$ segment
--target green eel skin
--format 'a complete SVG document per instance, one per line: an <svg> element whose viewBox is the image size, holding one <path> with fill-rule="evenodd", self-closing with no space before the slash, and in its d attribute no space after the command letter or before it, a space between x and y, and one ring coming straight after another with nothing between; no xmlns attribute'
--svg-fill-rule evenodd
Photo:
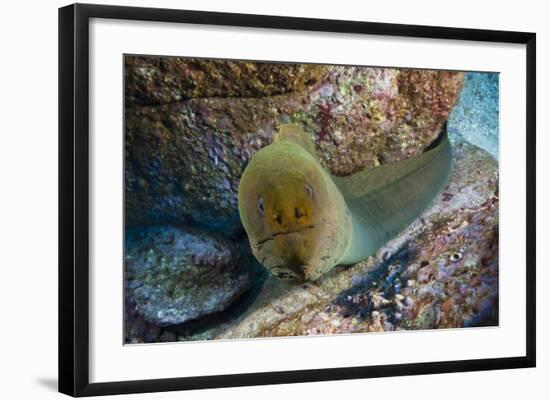
<svg viewBox="0 0 550 401"><path fill-rule="evenodd" d="M296 125L283 125L271 145L265 147L256 153L244 171L240 181L238 199L240 217L249 239L254 256L279 279L292 282L302 282L316 279L336 265L350 265L365 260L417 218L430 204L446 183L451 167L452 153L445 126L438 138L424 153L402 161L367 169L345 177L336 177L329 174L320 164L311 137Z"/></svg>

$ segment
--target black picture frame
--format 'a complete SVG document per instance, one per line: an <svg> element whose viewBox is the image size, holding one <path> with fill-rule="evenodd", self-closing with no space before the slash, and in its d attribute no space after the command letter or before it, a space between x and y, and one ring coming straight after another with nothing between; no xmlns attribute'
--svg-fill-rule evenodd
<svg viewBox="0 0 550 401"><path fill-rule="evenodd" d="M453 28L259 15L79 4L74 4L59 9L59 340L59 391L72 396L82 396L242 386L410 375L534 367L536 362L535 261L536 233L535 181L536 109L536 33ZM89 22L91 18L150 21L296 30L493 42L524 44L526 48L526 130L527 170L526 213L526 268L526 356L517 357L387 365L208 376L94 383L89 382L89 194L89 70Z"/></svg>

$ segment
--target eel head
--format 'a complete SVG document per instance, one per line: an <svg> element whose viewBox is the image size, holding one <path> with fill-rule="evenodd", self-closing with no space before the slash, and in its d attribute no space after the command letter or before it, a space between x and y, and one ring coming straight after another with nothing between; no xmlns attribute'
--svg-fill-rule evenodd
<svg viewBox="0 0 550 401"><path fill-rule="evenodd" d="M330 267L333 257L328 254L333 246L330 242L338 239L334 232L338 224L338 217L333 213L330 186L327 180L327 175L314 157L300 146L289 142L280 142L266 147L256 153L242 175L239 187L238 201L241 220L249 238L253 253L258 260L276 276L284 281L299 282L315 279Z"/></svg>

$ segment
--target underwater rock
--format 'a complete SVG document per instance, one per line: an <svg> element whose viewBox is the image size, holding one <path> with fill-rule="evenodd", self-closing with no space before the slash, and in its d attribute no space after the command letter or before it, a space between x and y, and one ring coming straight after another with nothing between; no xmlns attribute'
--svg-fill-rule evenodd
<svg viewBox="0 0 550 401"><path fill-rule="evenodd" d="M126 56L125 61L125 88L126 106L168 104L192 98L215 97L260 97L277 95L292 92L300 92L318 82L326 72L325 67L313 64L289 64L199 59L176 57L164 57Z"/></svg>
<svg viewBox="0 0 550 401"><path fill-rule="evenodd" d="M453 109L449 117L449 133L452 135L460 135L469 142L488 151L497 161L499 157L499 105L500 101L499 92L499 74L493 73L471 73L465 73L463 88L460 94L460 100Z"/></svg>
<svg viewBox="0 0 550 401"><path fill-rule="evenodd" d="M448 185L419 219L367 260L350 267L338 266L315 282L302 285L287 284L273 277L267 278L260 293L250 307L238 319L221 324L214 330L210 330L206 338L217 339L246 338L265 336L282 336L461 327L498 324L498 163L486 152L465 142L457 142L453 149L453 171ZM189 335L179 340L193 340L195 336ZM205 339L205 333L199 333L197 338Z"/></svg>
<svg viewBox="0 0 550 401"><path fill-rule="evenodd" d="M146 107L126 110L125 179L126 224L130 226L171 224L172 225L189 224L212 230L221 231L231 235L241 230L237 204L238 183L245 166L253 154L271 141L278 111L285 108L280 96L256 99L222 98L193 99L186 102L156 107Z"/></svg>
<svg viewBox="0 0 550 401"><path fill-rule="evenodd" d="M323 82L309 94L309 107L294 117L297 121L313 131L318 153L323 164L335 175L347 175L366 168L406 159L422 152L437 136L459 97L464 77L463 73L442 71L354 67L336 67L331 68L330 72Z"/></svg>
<svg viewBox="0 0 550 401"><path fill-rule="evenodd" d="M226 309L230 305L251 286L254 272L245 256L240 255L239 245L223 239L186 229L166 227L129 230L126 235L125 283L127 314L133 316L134 320L142 318L145 322L139 324L153 323L159 326L176 325L215 312Z"/></svg>
<svg viewBox="0 0 550 401"><path fill-rule="evenodd" d="M303 72L305 85L296 85L287 92L255 92L259 97L242 97L237 90L214 85L215 93L205 92L200 97L169 104L126 108L125 171L127 226L177 224L192 224L233 235L242 232L237 209L237 188L242 171L254 153L271 142L281 123L296 123L312 134L322 165L336 175L346 175L362 169L400 160L419 154L435 139L458 97L464 74L455 72L376 68L325 66L322 75L315 71ZM143 93L160 94L172 90L169 78L165 84L155 79L156 85L142 87ZM256 77L242 73L235 84L247 88L255 88ZM181 58L177 68L190 68ZM161 60L147 59L147 63L162 64ZM206 88L206 82L188 83ZM138 69L143 60L137 60L132 68ZM209 63L201 66L203 74ZM212 67L223 70L220 64Z"/></svg>

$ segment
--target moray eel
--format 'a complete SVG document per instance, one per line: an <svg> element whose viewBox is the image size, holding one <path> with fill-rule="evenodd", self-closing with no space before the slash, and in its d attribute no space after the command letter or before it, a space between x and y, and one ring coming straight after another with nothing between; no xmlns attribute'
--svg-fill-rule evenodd
<svg viewBox="0 0 550 401"><path fill-rule="evenodd" d="M250 242L253 253L260 263L282 280L298 283L316 279L336 265L351 265L365 260L417 218L432 201L446 183L451 167L452 153L445 126L439 136L423 153L405 160L368 169L343 177L331 176L321 165L311 138L299 126L290 124L281 126L272 143L257 152L246 167L240 181L238 193L238 205L241 220Z"/></svg>

